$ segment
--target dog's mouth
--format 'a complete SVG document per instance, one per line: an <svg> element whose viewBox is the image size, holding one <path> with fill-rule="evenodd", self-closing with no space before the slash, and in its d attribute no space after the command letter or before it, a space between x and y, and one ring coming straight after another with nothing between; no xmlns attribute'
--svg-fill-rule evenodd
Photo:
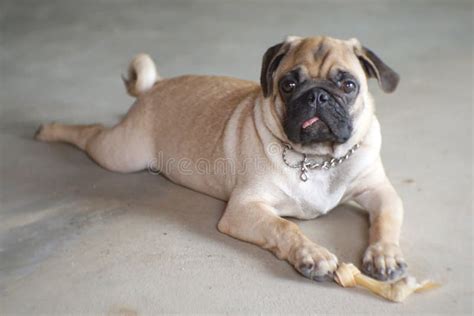
<svg viewBox="0 0 474 316"><path fill-rule="evenodd" d="M320 118L317 116L315 116L303 122L302 127L302 129L305 129L315 124L319 121L320 121Z"/></svg>
<svg viewBox="0 0 474 316"><path fill-rule="evenodd" d="M301 124L301 129L300 133L303 134L309 134L321 132L327 132L325 133L331 132L330 128L327 123L325 123L319 116L315 116L308 119Z"/></svg>
<svg viewBox="0 0 474 316"><path fill-rule="evenodd" d="M318 138L332 139L335 135L328 124L324 119L317 115L316 115L306 120L301 123L300 134L301 139L309 139L314 140L315 137Z"/></svg>

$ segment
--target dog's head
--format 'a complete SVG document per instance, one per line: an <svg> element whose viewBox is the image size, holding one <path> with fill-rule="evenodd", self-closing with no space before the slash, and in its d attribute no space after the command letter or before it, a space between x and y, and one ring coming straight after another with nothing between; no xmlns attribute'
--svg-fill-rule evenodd
<svg viewBox="0 0 474 316"><path fill-rule="evenodd" d="M269 48L263 58L261 74L261 87L265 98L270 98L280 119L284 131L289 141L300 146L309 146L321 143L337 144L346 142L354 132L354 128L363 111L367 110L364 105L368 97L367 84L368 78L376 78L383 91L388 92L394 91L399 81L399 76L370 50L364 47L355 39L346 41L325 37L314 37L308 38L288 37L285 41Z"/></svg>

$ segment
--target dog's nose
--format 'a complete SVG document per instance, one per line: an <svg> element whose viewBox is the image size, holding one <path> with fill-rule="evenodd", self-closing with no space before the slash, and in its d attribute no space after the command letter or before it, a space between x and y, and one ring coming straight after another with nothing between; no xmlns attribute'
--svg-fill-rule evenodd
<svg viewBox="0 0 474 316"><path fill-rule="evenodd" d="M315 88L317 89L312 89L309 93L308 98L308 102L313 106L319 106L325 104L329 99L329 95L325 90L320 88Z"/></svg>

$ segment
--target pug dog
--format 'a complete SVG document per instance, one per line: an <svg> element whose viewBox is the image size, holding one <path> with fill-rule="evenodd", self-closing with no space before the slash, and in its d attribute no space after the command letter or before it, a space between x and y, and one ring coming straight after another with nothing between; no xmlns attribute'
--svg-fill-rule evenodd
<svg viewBox="0 0 474 316"><path fill-rule="evenodd" d="M268 49L263 57L260 83L227 77L188 75L165 79L161 79L149 55L141 54L132 59L125 83L127 91L137 99L122 121L111 128L98 124L86 125L67 125L56 123L41 125L35 137L41 141L71 143L84 151L101 166L109 170L123 173L139 171L152 166L173 182L228 202L224 212L217 225L219 231L235 238L255 244L274 253L278 258L286 260L305 277L318 281L330 279L338 264L337 257L327 249L306 237L296 224L284 218L312 219L328 212L341 203L355 201L370 214L369 245L363 257L363 269L366 274L381 280L389 280L402 276L407 266L399 246L399 238L403 215L402 202L385 174L380 156L381 136L379 123L374 113L374 103L368 90L367 79L375 78L384 92L394 92L400 77L375 54L355 39L341 40L323 36L304 38L292 36Z"/></svg>

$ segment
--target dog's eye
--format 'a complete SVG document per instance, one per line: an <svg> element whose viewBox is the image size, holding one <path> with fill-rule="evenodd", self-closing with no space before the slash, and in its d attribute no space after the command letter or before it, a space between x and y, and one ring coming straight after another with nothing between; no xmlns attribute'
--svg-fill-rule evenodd
<svg viewBox="0 0 474 316"><path fill-rule="evenodd" d="M342 83L341 87L344 92L346 93L350 93L356 90L356 83L354 81L350 80L344 80Z"/></svg>
<svg viewBox="0 0 474 316"><path fill-rule="evenodd" d="M296 81L295 81L292 79L285 79L281 84L281 88L284 93L290 93L295 89L296 85Z"/></svg>

